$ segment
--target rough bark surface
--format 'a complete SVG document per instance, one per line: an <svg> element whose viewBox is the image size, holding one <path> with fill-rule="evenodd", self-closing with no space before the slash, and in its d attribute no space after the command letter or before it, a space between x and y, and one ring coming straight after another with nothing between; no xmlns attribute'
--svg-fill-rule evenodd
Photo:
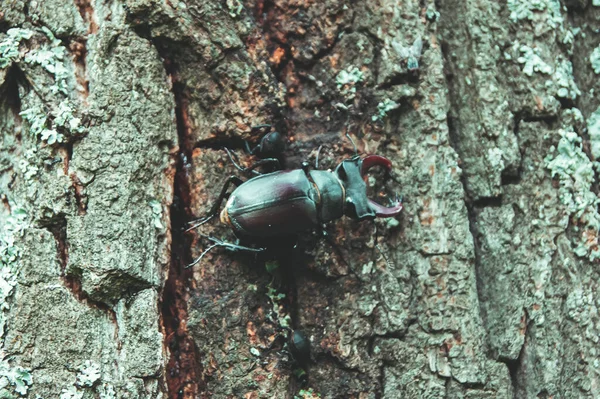
<svg viewBox="0 0 600 399"><path fill-rule="evenodd" d="M596 0L296 1L270 0L106 0L42 1L0 0L0 335L0 397L61 398L600 398L600 323L597 160L600 155L600 5ZM261 133L251 127L268 123L286 136L285 168L298 168L305 159L327 169L354 154L353 139L360 154L377 153L393 160L393 185L403 196L405 208L399 218L358 223L345 217L326 226L326 240L311 232L300 236L296 246L274 240L277 250L258 256L215 248L192 268L185 268L210 245L203 234L234 242L232 232L216 219L191 232L184 232L188 222L209 212L227 176L238 173L222 148L231 148L245 167L257 159L244 151L244 141L256 144ZM311 344L310 360L295 357L288 338L292 330L303 330Z"/></svg>

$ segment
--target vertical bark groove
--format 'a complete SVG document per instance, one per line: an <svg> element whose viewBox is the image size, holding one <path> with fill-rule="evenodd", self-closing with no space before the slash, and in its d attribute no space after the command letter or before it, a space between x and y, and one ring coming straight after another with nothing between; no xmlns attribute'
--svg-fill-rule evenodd
<svg viewBox="0 0 600 399"><path fill-rule="evenodd" d="M201 380L202 370L199 353L194 341L189 335L187 328L187 305L189 297L188 290L192 280L193 271L185 267L191 262L191 240L184 232L187 225L187 221L191 219L189 212L190 201L189 194L189 182L186 173L187 163L191 155L191 143L189 135L189 125L187 114L187 103L184 97L181 84L178 80L176 64L163 57L166 71L172 82L172 89L175 102L176 121L179 144L176 163L176 169L174 181L174 199L170 211L171 230L172 238L171 261L162 296L161 312L165 338L165 344L170 355L167 363L166 378L169 398L205 397L205 386ZM160 51L161 46L155 46Z"/></svg>

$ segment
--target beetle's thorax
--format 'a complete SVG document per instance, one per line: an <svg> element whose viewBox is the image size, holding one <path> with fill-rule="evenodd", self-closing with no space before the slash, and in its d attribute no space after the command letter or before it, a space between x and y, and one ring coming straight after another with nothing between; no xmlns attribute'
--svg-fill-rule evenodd
<svg viewBox="0 0 600 399"><path fill-rule="evenodd" d="M326 222L337 219L343 216L343 211L345 199L345 189L342 183L339 179L336 174L328 170L312 170L307 174L313 184L317 197L317 209L320 222Z"/></svg>

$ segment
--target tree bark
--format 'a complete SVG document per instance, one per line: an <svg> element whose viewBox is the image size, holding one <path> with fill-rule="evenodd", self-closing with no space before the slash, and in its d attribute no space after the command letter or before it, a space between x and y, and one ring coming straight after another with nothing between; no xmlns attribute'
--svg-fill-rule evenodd
<svg viewBox="0 0 600 399"><path fill-rule="evenodd" d="M0 331L2 338L0 397L64 398L600 398L598 232L600 225L596 168L600 152L600 82L600 4L595 0L516 0L376 1L102 0L46 1L0 0L0 226ZM328 169L354 154L379 154L393 160L393 181L382 189L402 193L404 209L398 218L359 222L344 217L325 226L325 238L307 231L294 244L275 238L266 256L213 248L194 267L186 268L211 245L206 235L234 243L232 230L215 219L187 233L188 222L209 213L227 176L239 174L222 148L230 148L244 167L257 160L243 149L257 144L265 130L251 128L265 123L286 136L286 148L281 158L286 168L299 168L304 160ZM291 331L302 331L312 346L308 360L295 353L290 342Z"/></svg>

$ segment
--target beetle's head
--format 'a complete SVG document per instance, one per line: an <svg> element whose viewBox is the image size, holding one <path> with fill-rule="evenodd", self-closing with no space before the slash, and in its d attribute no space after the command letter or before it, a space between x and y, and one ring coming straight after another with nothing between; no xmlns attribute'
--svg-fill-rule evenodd
<svg viewBox="0 0 600 399"><path fill-rule="evenodd" d="M391 161L383 156L373 155L369 155L362 159L358 155L343 161L336 167L335 172L345 188L345 196L346 200L344 214L352 218L360 220L368 219L372 219L376 217L392 217L397 215L402 209L402 204L397 200L390 208L381 205L367 197L367 186L364 180L364 177L372 167L380 166L384 168L388 171L391 171Z"/></svg>

